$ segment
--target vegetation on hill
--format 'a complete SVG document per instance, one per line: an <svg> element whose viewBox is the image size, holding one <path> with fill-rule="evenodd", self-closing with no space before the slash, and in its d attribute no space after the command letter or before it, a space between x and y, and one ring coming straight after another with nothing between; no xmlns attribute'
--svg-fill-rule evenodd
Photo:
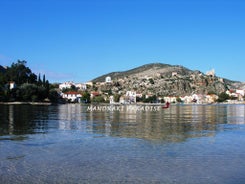
<svg viewBox="0 0 245 184"><path fill-rule="evenodd" d="M26 66L27 62L18 60L16 63L12 63L11 67L3 68L3 66L0 72L0 101L26 101L40 102L47 101L57 101L58 97L58 93L54 90L48 80L46 80L45 75L42 76L42 80L40 74L38 76L32 72L30 68ZM11 88L10 83L11 83L15 84Z"/></svg>

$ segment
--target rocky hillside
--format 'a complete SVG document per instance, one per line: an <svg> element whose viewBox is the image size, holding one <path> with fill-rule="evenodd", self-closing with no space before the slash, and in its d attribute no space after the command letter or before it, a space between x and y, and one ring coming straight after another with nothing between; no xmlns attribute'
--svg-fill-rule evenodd
<svg viewBox="0 0 245 184"><path fill-rule="evenodd" d="M218 94L228 89L238 88L242 83L221 78L214 75L213 74L207 75L199 71L194 71L179 65L173 65L158 63L152 63L154 64L149 64L130 70L122 72L114 72L98 77L91 82L105 82L105 77L110 76L113 82L109 83L105 83L99 86L99 90L104 91L110 90L114 93L124 93L129 90L133 90L140 93L151 94L162 96L170 95L175 96L189 95L193 93L204 94L210 93L214 93Z"/></svg>

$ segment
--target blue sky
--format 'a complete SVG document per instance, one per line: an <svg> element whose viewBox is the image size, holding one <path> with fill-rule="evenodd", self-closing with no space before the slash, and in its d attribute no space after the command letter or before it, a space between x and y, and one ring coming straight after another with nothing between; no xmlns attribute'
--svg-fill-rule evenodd
<svg viewBox="0 0 245 184"><path fill-rule="evenodd" d="M114 71L122 71L134 68L145 64L158 62L175 65L182 65L190 69L204 72L214 68L217 76L245 82L245 0L239 0L0 0L0 64L9 66L18 59L27 61L27 66L31 68L33 72L45 74L47 79L52 82L62 82L66 81L85 82L104 74Z"/></svg>

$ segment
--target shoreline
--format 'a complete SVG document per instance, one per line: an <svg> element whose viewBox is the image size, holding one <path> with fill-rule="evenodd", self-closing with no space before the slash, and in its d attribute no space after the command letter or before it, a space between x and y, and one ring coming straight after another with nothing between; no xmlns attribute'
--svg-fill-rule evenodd
<svg viewBox="0 0 245 184"><path fill-rule="evenodd" d="M114 104L106 103L94 103L96 104L91 103L90 104L86 104L86 105L103 106L103 105L108 106L142 106L140 105L146 106L144 105L151 106L162 106L166 104L164 103L134 103L130 104L112 103ZM232 102L208 103L171 103L171 105L245 105L245 102L243 101L239 101L241 102ZM50 102L21 102L18 101L14 102L0 102L0 105L44 105L48 106L49 105L53 105L54 103ZM77 104L82 104L80 103L74 103ZM55 103L56 104L61 104L59 103ZM69 104L68 102L67 104Z"/></svg>
<svg viewBox="0 0 245 184"><path fill-rule="evenodd" d="M52 103L48 102L0 102L0 105L52 105Z"/></svg>

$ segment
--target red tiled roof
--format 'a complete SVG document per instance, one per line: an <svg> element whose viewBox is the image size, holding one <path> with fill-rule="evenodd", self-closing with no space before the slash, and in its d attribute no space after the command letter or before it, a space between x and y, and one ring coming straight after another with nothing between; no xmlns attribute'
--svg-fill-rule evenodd
<svg viewBox="0 0 245 184"><path fill-rule="evenodd" d="M92 95L97 96L101 94L98 92L91 92Z"/></svg>
<svg viewBox="0 0 245 184"><path fill-rule="evenodd" d="M80 93L72 91L68 92L63 93L66 94L69 95L67 94L71 94L75 95L80 94Z"/></svg>

